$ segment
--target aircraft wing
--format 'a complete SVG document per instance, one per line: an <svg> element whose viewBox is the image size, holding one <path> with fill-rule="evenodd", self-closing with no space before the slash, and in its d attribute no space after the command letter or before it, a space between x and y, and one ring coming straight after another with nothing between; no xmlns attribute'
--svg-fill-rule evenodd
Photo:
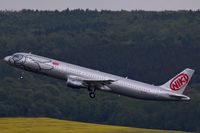
<svg viewBox="0 0 200 133"><path fill-rule="evenodd" d="M88 80L83 80L83 82L89 85L96 86L102 85L100 86L104 85L108 85L112 83L113 82L115 82L115 80L98 80L86 79Z"/></svg>
<svg viewBox="0 0 200 133"><path fill-rule="evenodd" d="M111 84L113 82L117 81L118 80L114 80L108 79L109 80L105 79L107 80L93 79L89 79L81 77L70 75L68 78L68 82L72 82L69 84L72 84L76 86L77 84L80 85L82 84L82 86L89 87L93 87L102 88L102 86L105 86Z"/></svg>

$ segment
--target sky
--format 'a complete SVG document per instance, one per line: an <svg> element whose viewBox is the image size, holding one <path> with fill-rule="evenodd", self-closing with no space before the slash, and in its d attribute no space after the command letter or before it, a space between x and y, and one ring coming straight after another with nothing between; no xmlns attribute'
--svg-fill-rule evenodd
<svg viewBox="0 0 200 133"><path fill-rule="evenodd" d="M64 10L68 8L71 9L78 9L78 8L82 9L103 10L101 9L108 10L146 10L150 11L155 10L153 11L170 10L196 10L200 9L200 0L0 0L0 10L17 10L28 9L32 9L37 10L35 9L42 10Z"/></svg>

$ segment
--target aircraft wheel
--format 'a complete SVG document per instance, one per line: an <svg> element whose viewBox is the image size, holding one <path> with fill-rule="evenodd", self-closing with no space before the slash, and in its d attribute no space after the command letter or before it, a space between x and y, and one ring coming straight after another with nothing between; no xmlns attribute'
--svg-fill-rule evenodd
<svg viewBox="0 0 200 133"><path fill-rule="evenodd" d="M24 72L21 72L20 77L19 75L19 79L24 79Z"/></svg>
<svg viewBox="0 0 200 133"><path fill-rule="evenodd" d="M21 80L25 78L23 76L19 76L18 79Z"/></svg>
<svg viewBox="0 0 200 133"><path fill-rule="evenodd" d="M90 92L89 94L90 98L95 98L95 93L94 92Z"/></svg>

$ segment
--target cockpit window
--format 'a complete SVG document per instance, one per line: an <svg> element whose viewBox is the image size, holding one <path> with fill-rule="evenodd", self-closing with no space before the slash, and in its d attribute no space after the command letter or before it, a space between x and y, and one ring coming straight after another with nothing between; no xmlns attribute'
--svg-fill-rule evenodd
<svg viewBox="0 0 200 133"><path fill-rule="evenodd" d="M23 57L23 55L17 54L18 55L14 55L13 58L14 61L18 61L22 59Z"/></svg>

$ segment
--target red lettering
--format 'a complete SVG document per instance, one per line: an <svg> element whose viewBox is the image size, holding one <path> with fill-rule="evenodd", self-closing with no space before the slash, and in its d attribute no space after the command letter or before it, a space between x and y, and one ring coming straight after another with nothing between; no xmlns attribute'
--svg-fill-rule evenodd
<svg viewBox="0 0 200 133"><path fill-rule="evenodd" d="M189 79L188 75L183 73L177 76L172 80L170 84L170 88L175 91L180 90L182 88L188 83Z"/></svg>

